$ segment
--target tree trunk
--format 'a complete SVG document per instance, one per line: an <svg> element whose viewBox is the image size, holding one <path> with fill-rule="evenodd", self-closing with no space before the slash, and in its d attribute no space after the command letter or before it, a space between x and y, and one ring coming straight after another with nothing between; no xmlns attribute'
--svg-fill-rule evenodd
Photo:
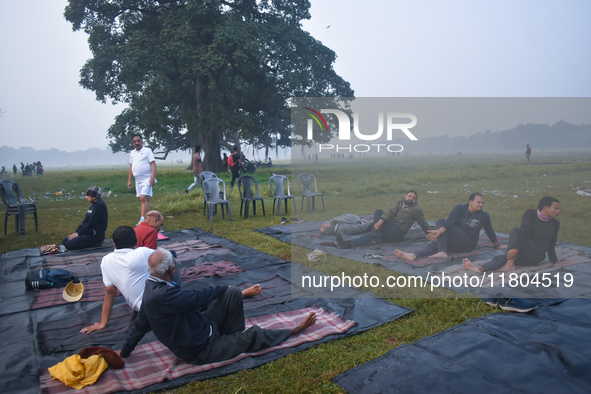
<svg viewBox="0 0 591 394"><path fill-rule="evenodd" d="M218 134L213 130L210 129L210 132L205 135L203 139L203 148L205 152L205 167L207 171L216 172L224 172L225 170L220 154L220 146L218 138Z"/></svg>
<svg viewBox="0 0 591 394"><path fill-rule="evenodd" d="M201 123L197 128L200 132L200 138L204 156L203 168L205 171L218 172L225 172L220 153L219 128L217 119L216 102L216 98L214 92L204 104L205 89L202 87L206 84L197 76L195 85L196 97L196 104L197 117ZM206 118L209 123L208 125L202 124ZM210 113L203 113L208 111Z"/></svg>
<svg viewBox="0 0 591 394"><path fill-rule="evenodd" d="M207 171L216 172L221 172L225 171L220 154L220 147L219 136L220 134L219 125L216 108L217 108L217 104L216 100L212 100L209 102L210 108L210 122L207 133L203 137L203 146L205 153L205 167Z"/></svg>

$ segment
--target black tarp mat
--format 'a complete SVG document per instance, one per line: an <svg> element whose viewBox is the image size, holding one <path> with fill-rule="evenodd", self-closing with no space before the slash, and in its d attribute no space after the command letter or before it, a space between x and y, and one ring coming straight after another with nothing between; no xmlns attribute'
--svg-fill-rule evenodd
<svg viewBox="0 0 591 394"><path fill-rule="evenodd" d="M44 348L40 341L47 341L48 337L37 338L37 327L50 326L53 330L61 321L64 326L73 325L84 316L89 325L100 317L101 301L71 303L32 310L28 309L35 293L24 289L24 276L29 267L40 267L43 259L31 249L4 254L0 260L0 299L0 343L4 352L0 366L0 382L4 392L39 392L38 370L48 368L81 349L61 351L53 348ZM269 298L267 304L245 305L246 315L257 316L275 312L299 309L315 305L340 315L345 319L353 320L359 323L345 334L328 337L321 341L302 345L292 349L284 349L261 356L242 360L234 364L195 375L187 376L148 387L142 390L146 392L174 387L193 381L224 375L269 362L290 353L333 339L358 333L408 314L410 310L367 294L362 294L350 288L351 296L360 298L334 299L306 298L285 301L284 289L280 290L276 299ZM218 244L231 251L223 255L205 255L194 261L180 262L178 267L182 268L208 261L230 260L247 271L224 278L214 277L187 282L187 286L209 286L222 283L236 285L261 282L272 279L278 288L282 286L281 281L291 282L291 263L234 242L197 229L165 233L171 239L158 244L165 247L167 243L198 238L210 244ZM92 334L70 339L79 346L101 345L100 341L93 341ZM122 297L116 297L114 309L125 308L125 302ZM141 343L146 343L155 339L150 333ZM91 276L83 280L95 280L101 277ZM123 312L120 317L125 325L126 317ZM77 255L76 251L64 254ZM81 257L86 252L78 252Z"/></svg>
<svg viewBox="0 0 591 394"><path fill-rule="evenodd" d="M421 393L425 392L456 393L492 392L496 393L533 392L591 393L591 298L577 298L554 303L547 299L545 305L528 314L504 313L486 315L417 341L413 344L400 346L381 357L344 373L335 378L334 382L350 393L383 393L388 392Z"/></svg>
<svg viewBox="0 0 591 394"><path fill-rule="evenodd" d="M450 254L450 258L442 259L424 258L409 262L395 258L394 251L398 249L408 252L416 251L428 244L424 233L415 222L402 242L373 244L351 249L342 249L338 247L334 236L322 237L318 234L323 221L311 221L298 224L282 225L262 228L257 230L274 238L313 250L318 249L328 254L366 263L381 265L391 271L420 277L429 282L440 284L444 287L459 292L469 292L475 296L490 297L502 295L506 297L524 297L563 298L578 297L591 291L591 248L576 245L566 242L558 242L557 247L558 259L562 260L560 248L567 252L567 257L577 253L581 255L572 257L573 264L568 263L553 265L547 260L538 266L521 268L515 272L526 286L509 286L507 273L502 287L498 275L490 287L490 277L465 270L461 264L464 256L475 262L484 262L507 251L494 249L486 235L482 232L477 248L473 252ZM442 277L444 272L448 277L468 277L461 281L433 281L433 277ZM497 236L501 244L508 243L508 235L497 232ZM573 278L573 286L564 286L565 274L567 279ZM530 284L531 279L536 279L537 285ZM432 227L434 222L428 221ZM551 281L547 287L547 280ZM476 277L470 282L472 276ZM560 273L556 278L555 273Z"/></svg>
<svg viewBox="0 0 591 394"><path fill-rule="evenodd" d="M311 221L298 224L284 225L279 225L257 229L260 232L286 242L311 249L319 249L329 254L367 263L378 264L392 271L410 275L419 275L426 276L427 272L434 271L440 271L454 262L454 258L433 262L425 267L418 266L399 260L397 261L391 257L396 249L407 251L413 251L424 247L428 242L422 229L415 223L411 228L403 241L396 243L385 243L366 245L357 248L341 249L336 244L336 238L332 236L321 237L318 232L323 221ZM491 246L485 245L490 243L487 238L479 241L482 259L500 253ZM503 234L497 233L499 238L508 237ZM368 252L379 258L367 256ZM355 236L346 236L346 240ZM435 222L429 221L430 226Z"/></svg>

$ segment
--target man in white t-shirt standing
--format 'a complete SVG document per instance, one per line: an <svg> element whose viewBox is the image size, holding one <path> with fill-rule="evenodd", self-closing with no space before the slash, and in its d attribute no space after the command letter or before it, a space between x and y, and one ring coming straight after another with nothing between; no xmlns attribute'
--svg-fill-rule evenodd
<svg viewBox="0 0 591 394"><path fill-rule="evenodd" d="M142 136L135 133L132 137L132 142L135 149L130 152L130 166L127 186L130 191L132 188L132 175L135 179L136 196L140 198L141 208L141 217L138 224L144 221L146 213L150 211L150 204L149 199L152 195L152 187L157 182L155 178L156 168L155 158L151 149L144 146Z"/></svg>
<svg viewBox="0 0 591 394"><path fill-rule="evenodd" d="M82 329L81 332L89 333L103 329L107 326L111 313L117 291L121 292L128 305L138 312L142 302L145 283L149 276L147 265L148 258L155 251L145 247L136 248L137 238L134 229L128 226L120 226L113 233L113 241L115 245L115 251L103 257L101 264L102 279L106 289L102 308L101 321Z"/></svg>

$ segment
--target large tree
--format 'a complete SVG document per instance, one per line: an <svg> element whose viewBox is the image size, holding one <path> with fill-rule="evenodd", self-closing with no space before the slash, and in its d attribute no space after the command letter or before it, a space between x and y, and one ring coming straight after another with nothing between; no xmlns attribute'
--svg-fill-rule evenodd
<svg viewBox="0 0 591 394"><path fill-rule="evenodd" d="M81 69L81 85L95 92L98 100L128 103L127 108L118 116L108 132L113 152L130 149L131 133L141 132L155 151L163 154L180 149L187 149L199 142L205 148L207 169L221 171L220 149L243 141L257 148L290 145L290 117L289 98L296 97L354 96L349 84L334 72L335 53L301 29L301 21L309 18L309 1L302 0L70 0L65 10L65 18L72 23L74 31L82 29L89 35L88 42L93 55Z"/></svg>

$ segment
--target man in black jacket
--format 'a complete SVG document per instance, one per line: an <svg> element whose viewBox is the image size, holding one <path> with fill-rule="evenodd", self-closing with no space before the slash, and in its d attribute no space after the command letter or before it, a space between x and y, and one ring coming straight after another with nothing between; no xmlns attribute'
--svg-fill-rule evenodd
<svg viewBox="0 0 591 394"><path fill-rule="evenodd" d="M148 259L148 269L150 276L147 281L140 310L134 324L129 332L121 353L121 357L127 357L146 333L152 330L159 341L171 350L177 357L186 361L201 364L216 362L230 359L244 352L252 352L278 345L291 335L296 334L315 323L316 316L313 312L301 323L292 329L274 330L263 329L255 325L245 331L245 324L242 293L237 287L219 286L188 291L170 280L175 272L175 263L170 252L159 247Z"/></svg>
<svg viewBox="0 0 591 394"><path fill-rule="evenodd" d="M92 186L86 192L86 198L88 202L92 204L87 212L84 220L81 225L77 228L75 232L67 236L62 242L66 249L71 250L77 250L92 247L104 241L108 222L108 213L106 204L101 198L102 192L100 187Z"/></svg>

